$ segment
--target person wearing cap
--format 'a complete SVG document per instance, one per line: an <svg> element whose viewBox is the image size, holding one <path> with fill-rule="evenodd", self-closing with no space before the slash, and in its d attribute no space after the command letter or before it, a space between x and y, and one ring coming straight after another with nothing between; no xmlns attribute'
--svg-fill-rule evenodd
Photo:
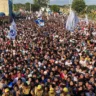
<svg viewBox="0 0 96 96"><path fill-rule="evenodd" d="M68 88L65 87L63 90L62 94L59 96L71 96L67 93L69 92Z"/></svg>
<svg viewBox="0 0 96 96"><path fill-rule="evenodd" d="M7 87L4 91L4 94L1 96L12 96L12 94L10 94L10 91Z"/></svg>
<svg viewBox="0 0 96 96"><path fill-rule="evenodd" d="M22 89L23 96L30 96L30 88L27 83L25 83Z"/></svg>
<svg viewBox="0 0 96 96"><path fill-rule="evenodd" d="M43 96L43 90L41 85L38 85L37 90L35 94L35 96Z"/></svg>
<svg viewBox="0 0 96 96"><path fill-rule="evenodd" d="M55 96L56 93L55 92L54 88L51 87L49 91L49 96Z"/></svg>
<svg viewBox="0 0 96 96"><path fill-rule="evenodd" d="M36 92L37 93L38 84L37 82L32 90L31 88L31 95L34 96L35 96Z"/></svg>

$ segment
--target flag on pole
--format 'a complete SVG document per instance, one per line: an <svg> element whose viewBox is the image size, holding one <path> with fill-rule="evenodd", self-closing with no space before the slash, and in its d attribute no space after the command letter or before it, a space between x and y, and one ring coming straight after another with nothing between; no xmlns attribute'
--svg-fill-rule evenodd
<svg viewBox="0 0 96 96"><path fill-rule="evenodd" d="M46 24L44 24L44 20L40 19L38 19L34 22L37 22L35 23L39 25L38 26L42 27Z"/></svg>
<svg viewBox="0 0 96 96"><path fill-rule="evenodd" d="M9 32L7 37L10 39L15 39L15 38L17 34L16 27L16 23L13 21L15 20L13 20L10 27L10 32Z"/></svg>
<svg viewBox="0 0 96 96"><path fill-rule="evenodd" d="M89 24L88 15L86 13L85 17L85 21L87 25Z"/></svg>
<svg viewBox="0 0 96 96"><path fill-rule="evenodd" d="M66 29L70 31L73 31L76 27L79 21L78 17L77 16L74 11L70 9L70 13L66 22Z"/></svg>
<svg viewBox="0 0 96 96"><path fill-rule="evenodd" d="M13 27L13 29L17 30L15 21L13 20L11 24L11 27Z"/></svg>

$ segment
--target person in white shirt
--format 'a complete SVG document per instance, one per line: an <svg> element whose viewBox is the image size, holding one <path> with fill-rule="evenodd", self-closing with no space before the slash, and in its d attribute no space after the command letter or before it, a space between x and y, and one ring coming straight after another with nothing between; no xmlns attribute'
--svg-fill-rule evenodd
<svg viewBox="0 0 96 96"><path fill-rule="evenodd" d="M71 60L67 60L65 63L66 66L68 66L72 65L72 61Z"/></svg>
<svg viewBox="0 0 96 96"><path fill-rule="evenodd" d="M83 66L86 66L86 59L85 61L83 57L82 60L81 59L79 63Z"/></svg>

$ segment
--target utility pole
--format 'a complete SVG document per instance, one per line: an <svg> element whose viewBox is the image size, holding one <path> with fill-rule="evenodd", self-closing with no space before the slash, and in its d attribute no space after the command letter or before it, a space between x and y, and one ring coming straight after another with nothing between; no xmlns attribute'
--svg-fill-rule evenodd
<svg viewBox="0 0 96 96"><path fill-rule="evenodd" d="M30 4L30 12L31 14L31 9L32 7L30 2Z"/></svg>
<svg viewBox="0 0 96 96"><path fill-rule="evenodd" d="M72 0L69 0L70 7L72 7Z"/></svg>
<svg viewBox="0 0 96 96"><path fill-rule="evenodd" d="M30 13L33 11L31 10L32 8L32 2L30 2Z"/></svg>
<svg viewBox="0 0 96 96"><path fill-rule="evenodd" d="M70 11L71 11L72 3L71 5L71 0L69 0Z"/></svg>
<svg viewBox="0 0 96 96"><path fill-rule="evenodd" d="M40 6L40 0L38 0L39 4Z"/></svg>

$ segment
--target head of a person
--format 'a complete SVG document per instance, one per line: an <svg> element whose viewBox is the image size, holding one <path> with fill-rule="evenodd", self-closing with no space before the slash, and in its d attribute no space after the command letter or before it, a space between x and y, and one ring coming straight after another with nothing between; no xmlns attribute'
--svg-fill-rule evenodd
<svg viewBox="0 0 96 96"><path fill-rule="evenodd" d="M67 87L66 87L64 89L63 87L63 92L66 96L67 95L69 91Z"/></svg>
<svg viewBox="0 0 96 96"><path fill-rule="evenodd" d="M54 94L55 90L54 92L54 88L51 87L49 90L50 94Z"/></svg>
<svg viewBox="0 0 96 96"><path fill-rule="evenodd" d="M7 88L4 90L5 96L9 96L10 92L11 91Z"/></svg>
<svg viewBox="0 0 96 96"><path fill-rule="evenodd" d="M38 91L42 90L42 86L40 85L38 85L37 88Z"/></svg>

